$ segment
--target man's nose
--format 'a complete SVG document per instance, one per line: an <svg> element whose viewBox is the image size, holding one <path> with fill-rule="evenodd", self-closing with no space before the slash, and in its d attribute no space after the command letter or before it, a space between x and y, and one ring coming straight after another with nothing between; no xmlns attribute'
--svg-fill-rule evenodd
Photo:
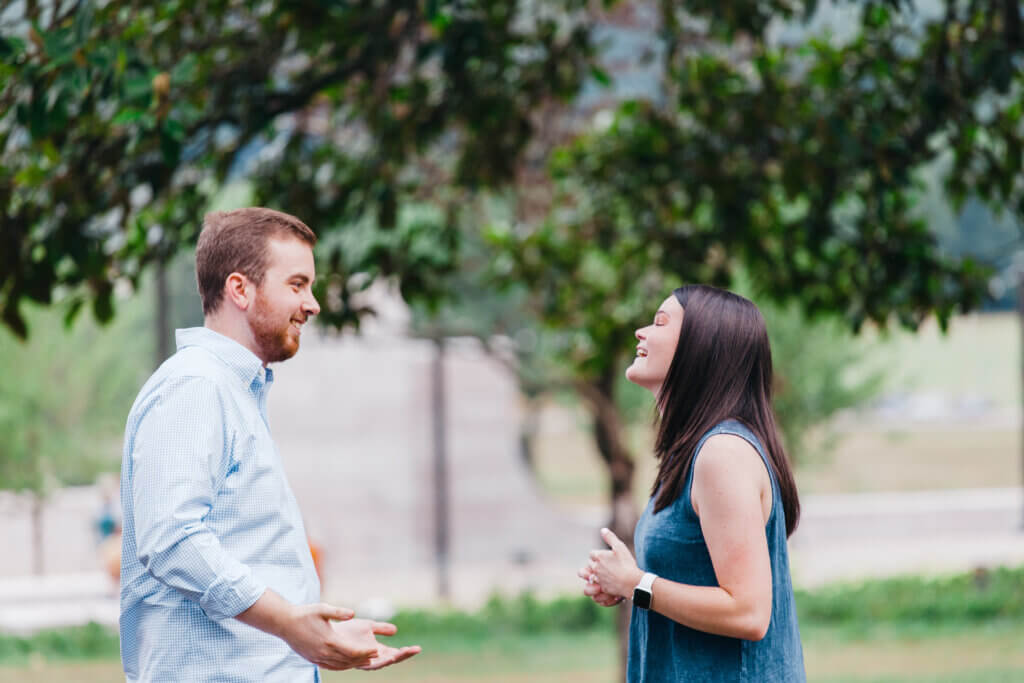
<svg viewBox="0 0 1024 683"><path fill-rule="evenodd" d="M320 306L317 301L314 295L310 291L309 299L304 303L303 307L308 315L316 315L321 311Z"/></svg>

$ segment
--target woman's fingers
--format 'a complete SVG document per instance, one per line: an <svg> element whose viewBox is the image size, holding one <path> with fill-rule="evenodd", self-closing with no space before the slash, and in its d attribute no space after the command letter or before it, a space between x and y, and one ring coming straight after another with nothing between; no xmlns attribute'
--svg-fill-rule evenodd
<svg viewBox="0 0 1024 683"><path fill-rule="evenodd" d="M608 528L602 528L601 533L602 539L611 547L612 551L629 553L628 549L622 541Z"/></svg>

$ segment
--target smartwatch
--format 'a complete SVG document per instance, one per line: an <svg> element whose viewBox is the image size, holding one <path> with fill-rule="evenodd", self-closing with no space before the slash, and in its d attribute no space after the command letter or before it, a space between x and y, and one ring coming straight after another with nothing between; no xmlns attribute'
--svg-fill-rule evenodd
<svg viewBox="0 0 1024 683"><path fill-rule="evenodd" d="M636 607L644 609L650 609L652 602L652 586L655 579L658 578L655 574L648 572L643 575L633 592L633 602Z"/></svg>

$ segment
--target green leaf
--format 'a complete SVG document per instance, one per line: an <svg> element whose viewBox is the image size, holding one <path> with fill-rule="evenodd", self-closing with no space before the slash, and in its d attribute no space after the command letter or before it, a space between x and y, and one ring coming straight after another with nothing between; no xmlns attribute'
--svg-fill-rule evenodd
<svg viewBox="0 0 1024 683"><path fill-rule="evenodd" d="M593 78L602 85L606 87L611 84L611 79L609 75L606 71L595 65L590 66L590 73Z"/></svg>
<svg viewBox="0 0 1024 683"><path fill-rule="evenodd" d="M172 83L191 83L197 77L199 60L195 54L189 54L176 64L170 73Z"/></svg>
<svg viewBox="0 0 1024 683"><path fill-rule="evenodd" d="M118 125L124 125L134 123L140 120L146 113L144 110L132 107L124 108L116 115L112 121L113 124Z"/></svg>
<svg viewBox="0 0 1024 683"><path fill-rule="evenodd" d="M152 93L152 83L151 78L144 74L133 74L125 78L123 89L124 97L130 100L150 97Z"/></svg>
<svg viewBox="0 0 1024 683"><path fill-rule="evenodd" d="M10 62L14 62L25 50L27 43L22 39L12 36L0 36L0 59Z"/></svg>
<svg viewBox="0 0 1024 683"><path fill-rule="evenodd" d="M107 323L113 318L114 312L114 306L112 293L112 289L106 288L96 293L93 303L93 312L97 321L101 323Z"/></svg>
<svg viewBox="0 0 1024 683"><path fill-rule="evenodd" d="M170 166L175 166L179 161L181 149L181 142L170 134L165 127L160 131L160 147L164 162Z"/></svg>
<svg viewBox="0 0 1024 683"><path fill-rule="evenodd" d="M63 326L67 329L71 328L84 303L84 298L80 297L77 297L72 300L64 314L63 319Z"/></svg>
<svg viewBox="0 0 1024 683"><path fill-rule="evenodd" d="M178 121L174 119L167 119L164 123L163 130L170 138L178 142L182 142L184 140L186 131L183 125Z"/></svg>

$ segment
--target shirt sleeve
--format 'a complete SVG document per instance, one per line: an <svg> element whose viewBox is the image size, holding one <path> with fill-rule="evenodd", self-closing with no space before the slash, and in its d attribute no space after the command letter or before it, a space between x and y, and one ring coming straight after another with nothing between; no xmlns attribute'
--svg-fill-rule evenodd
<svg viewBox="0 0 1024 683"><path fill-rule="evenodd" d="M255 578L251 568L227 554L205 521L230 465L229 444L231 437L226 431L223 400L214 383L200 376L172 379L142 417L137 428L131 450L131 493L134 512L138 558L143 567L157 580L197 602L212 620L232 618L252 606L265 590L267 586Z"/></svg>

